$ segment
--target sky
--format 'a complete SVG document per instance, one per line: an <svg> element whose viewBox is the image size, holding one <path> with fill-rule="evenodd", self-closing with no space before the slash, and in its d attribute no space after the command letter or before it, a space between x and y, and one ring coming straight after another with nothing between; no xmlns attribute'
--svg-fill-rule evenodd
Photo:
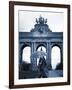
<svg viewBox="0 0 72 90"><path fill-rule="evenodd" d="M64 13L62 12L56 12L52 11L54 12L50 11L49 12L47 11L38 11L24 10L19 10L18 13L18 21L19 31L22 32L30 32L31 29L35 27L34 26L36 23L36 18L39 18L41 16L46 19L47 19L48 22L46 23L48 24L50 29L54 32L63 32L64 26Z"/></svg>

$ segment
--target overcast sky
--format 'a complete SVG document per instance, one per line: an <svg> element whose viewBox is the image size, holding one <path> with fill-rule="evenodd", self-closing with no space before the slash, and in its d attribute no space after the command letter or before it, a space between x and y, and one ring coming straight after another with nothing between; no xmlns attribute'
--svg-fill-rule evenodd
<svg viewBox="0 0 72 90"><path fill-rule="evenodd" d="M54 12L50 11L52 12L48 11L50 12L46 11L47 12L43 11L37 11L25 10L27 11L23 10L20 10L18 15L18 19L19 31L22 32L30 32L31 29L35 27L33 26L37 23L35 22L36 18L39 18L41 16L45 18L46 20L46 17L48 22L46 23L48 24L50 29L54 32L63 32L64 26L64 13L62 12Z"/></svg>

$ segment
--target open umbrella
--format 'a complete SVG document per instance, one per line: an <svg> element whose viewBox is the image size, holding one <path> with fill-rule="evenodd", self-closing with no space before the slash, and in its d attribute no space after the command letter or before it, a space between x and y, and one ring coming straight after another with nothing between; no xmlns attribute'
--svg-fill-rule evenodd
<svg viewBox="0 0 72 90"><path fill-rule="evenodd" d="M47 53L43 51L38 51L34 52L31 56L31 58L40 58L48 55L47 54Z"/></svg>

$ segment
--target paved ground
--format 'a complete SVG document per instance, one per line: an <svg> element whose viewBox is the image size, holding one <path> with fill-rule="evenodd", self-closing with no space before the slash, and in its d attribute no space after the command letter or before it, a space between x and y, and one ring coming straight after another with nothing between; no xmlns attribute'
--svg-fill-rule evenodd
<svg viewBox="0 0 72 90"><path fill-rule="evenodd" d="M47 77L62 77L63 75L63 70L50 70L52 71L45 69L45 74L46 72Z"/></svg>
<svg viewBox="0 0 72 90"><path fill-rule="evenodd" d="M30 71L23 71L19 73L20 78L19 76L20 79L29 78L39 78L39 72L35 72L33 71L34 72ZM44 72L48 78L51 77L62 77L63 75L63 71L61 70L51 70L45 69Z"/></svg>

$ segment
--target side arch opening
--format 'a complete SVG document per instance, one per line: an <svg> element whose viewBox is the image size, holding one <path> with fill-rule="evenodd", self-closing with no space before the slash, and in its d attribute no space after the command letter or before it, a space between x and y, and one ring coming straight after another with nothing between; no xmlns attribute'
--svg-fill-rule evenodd
<svg viewBox="0 0 72 90"><path fill-rule="evenodd" d="M61 62L61 58L60 47L56 46L54 46L52 47L51 56L51 61L52 69L56 69L57 65Z"/></svg>
<svg viewBox="0 0 72 90"><path fill-rule="evenodd" d="M22 60L26 63L31 63L30 57L31 55L31 47L29 46L27 46L23 48Z"/></svg>

